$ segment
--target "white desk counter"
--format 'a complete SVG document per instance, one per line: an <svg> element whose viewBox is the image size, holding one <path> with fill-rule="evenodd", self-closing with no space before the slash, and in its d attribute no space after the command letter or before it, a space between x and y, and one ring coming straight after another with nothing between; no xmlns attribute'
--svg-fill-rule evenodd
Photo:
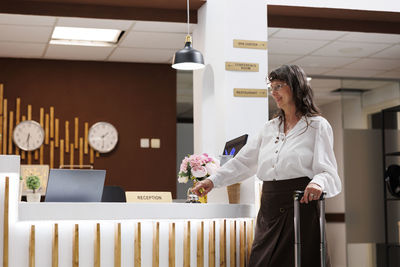
<svg viewBox="0 0 400 267"><path fill-rule="evenodd" d="M249 218L254 216L254 205L242 204L223 204L211 203L207 204L175 203L32 203L20 202L18 208L19 221L39 221L48 220L52 221L69 220L137 220L150 219L154 220L171 219L208 219L231 218Z"/></svg>

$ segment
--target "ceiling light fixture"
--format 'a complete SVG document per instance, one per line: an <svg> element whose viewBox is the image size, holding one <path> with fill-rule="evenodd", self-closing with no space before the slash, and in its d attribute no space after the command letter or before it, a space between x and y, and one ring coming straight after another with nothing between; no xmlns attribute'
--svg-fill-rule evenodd
<svg viewBox="0 0 400 267"><path fill-rule="evenodd" d="M179 70L193 70L200 69L205 67L203 57L200 51L193 49L192 44L192 38L189 32L189 0L187 0L187 35L185 40L185 44L184 48L176 52L173 58L172 67Z"/></svg>
<svg viewBox="0 0 400 267"><path fill-rule="evenodd" d="M115 45L118 41L122 33L122 30L110 29L84 28L76 27L60 27L58 26L54 29L50 43L51 44L75 45L94 46L110 46Z"/></svg>

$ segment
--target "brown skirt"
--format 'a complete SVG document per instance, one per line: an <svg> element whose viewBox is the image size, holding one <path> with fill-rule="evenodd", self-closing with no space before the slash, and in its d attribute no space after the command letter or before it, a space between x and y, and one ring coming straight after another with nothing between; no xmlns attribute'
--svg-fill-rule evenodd
<svg viewBox="0 0 400 267"><path fill-rule="evenodd" d="M279 181L272 181L264 182L262 191L261 206L257 218L254 241L252 247L249 263L249 267L290 267L295 266L294 259L294 217L293 196L294 190L304 190L310 181L308 177L297 178ZM313 201L306 204L301 204L300 207L301 255L301 266L312 267L320 267L320 246L319 215L319 206L317 201ZM327 267L331 266L329 257L327 254Z"/></svg>

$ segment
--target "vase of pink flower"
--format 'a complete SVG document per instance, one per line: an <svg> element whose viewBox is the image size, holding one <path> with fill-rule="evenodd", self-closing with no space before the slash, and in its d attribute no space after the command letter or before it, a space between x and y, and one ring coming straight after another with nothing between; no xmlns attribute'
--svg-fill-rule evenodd
<svg viewBox="0 0 400 267"><path fill-rule="evenodd" d="M219 160L205 153L201 154L189 155L183 159L178 176L178 183L186 183L190 180L192 180L194 184L199 181L201 181L205 179L216 172L219 167ZM207 203L207 196L199 198L200 202Z"/></svg>

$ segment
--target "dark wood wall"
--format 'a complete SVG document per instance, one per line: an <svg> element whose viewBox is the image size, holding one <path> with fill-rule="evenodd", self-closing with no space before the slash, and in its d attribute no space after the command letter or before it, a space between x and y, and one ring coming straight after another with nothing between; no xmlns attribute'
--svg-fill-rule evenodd
<svg viewBox="0 0 400 267"><path fill-rule="evenodd" d="M80 117L80 136L83 136L83 122L87 121L91 125L98 121L107 121L113 124L119 132L119 143L114 151L95 159L95 169L107 169L106 184L111 185L121 185L125 190L150 191L170 191L176 193L176 71L166 64L107 63L103 62L21 59L14 59L0 58L0 83L4 83L4 97L8 99L9 109L15 109L15 101L16 97L21 97L21 111L22 115L26 114L27 104L33 104L33 119L39 121L39 108L44 107L48 113L50 105L55 107L55 117L60 118L60 138L64 138L64 120L70 120L70 137L73 141L74 117ZM161 149L140 148L140 138L161 138ZM58 166L58 149L55 153L55 166ZM48 162L49 155L46 153L44 162ZM75 152L75 162L77 162L79 153ZM65 162L69 163L69 157L66 153ZM89 158L85 158L86 164Z"/></svg>

